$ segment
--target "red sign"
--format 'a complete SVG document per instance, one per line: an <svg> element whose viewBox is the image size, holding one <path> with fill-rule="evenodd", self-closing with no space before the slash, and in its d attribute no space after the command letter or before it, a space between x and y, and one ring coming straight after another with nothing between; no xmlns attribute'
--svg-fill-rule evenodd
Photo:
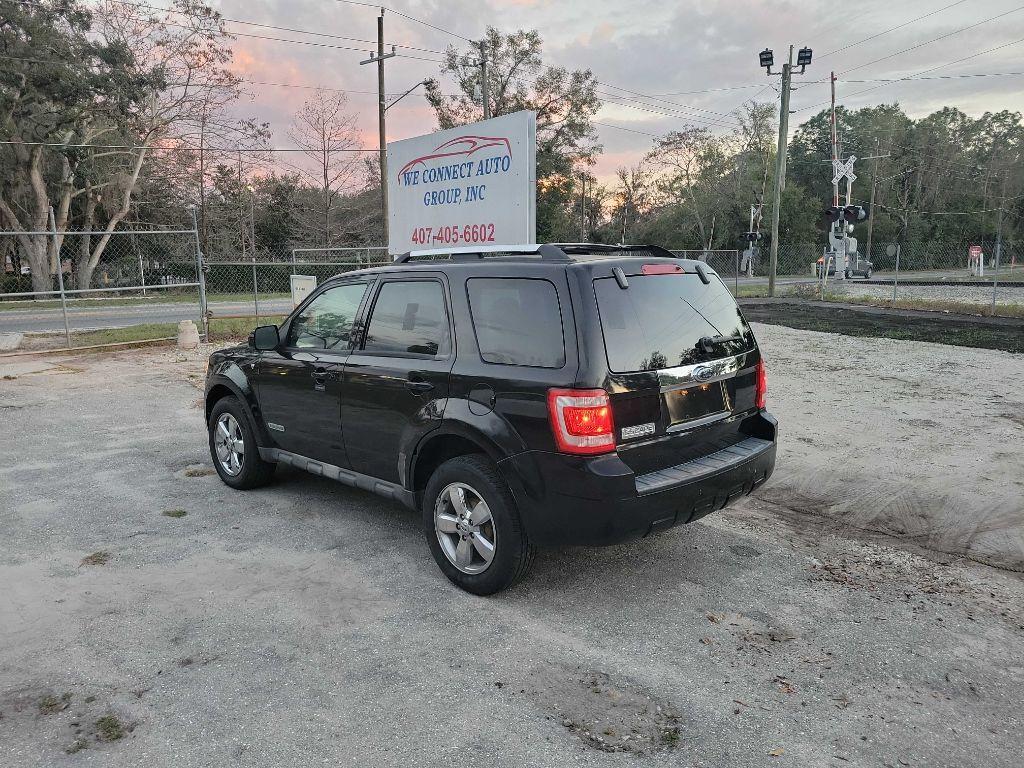
<svg viewBox="0 0 1024 768"><path fill-rule="evenodd" d="M982 247L978 245L970 245L968 251L969 249L969 257L972 259L979 259L982 255Z"/></svg>

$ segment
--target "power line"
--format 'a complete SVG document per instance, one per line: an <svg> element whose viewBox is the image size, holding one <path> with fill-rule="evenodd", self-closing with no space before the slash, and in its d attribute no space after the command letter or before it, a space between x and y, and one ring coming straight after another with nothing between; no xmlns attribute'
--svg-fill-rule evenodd
<svg viewBox="0 0 1024 768"><path fill-rule="evenodd" d="M367 44L375 46L377 41L366 39L349 37L326 32L308 30L221 16L220 20L225 22L307 35ZM182 16L187 14L179 10L123 0L106 0L113 4L163 12ZM404 49L443 55L443 51L415 46L401 43L387 43L396 47ZM25 4L38 5L42 4L28 0L18 0Z"/></svg>
<svg viewBox="0 0 1024 768"><path fill-rule="evenodd" d="M918 72L913 75L895 80L885 82L880 85L858 91L845 97L850 98L885 87L893 83L911 80L920 75L926 74L935 70L956 64L1008 47L1024 42L1024 37L1016 40L996 46L962 58L935 66ZM824 101L800 108L795 112L800 112L830 103L829 101Z"/></svg>
<svg viewBox="0 0 1024 768"><path fill-rule="evenodd" d="M193 145L158 146L146 145L73 144L71 143L0 140L0 145L38 146L62 148L85 148L99 150L107 150L111 149L128 150L166 151L185 150L216 152L274 153L295 152L310 152L302 148L219 147L205 146L201 148ZM377 148L351 148L347 149L332 149L331 152L348 152L352 153L371 152L379 152Z"/></svg>
<svg viewBox="0 0 1024 768"><path fill-rule="evenodd" d="M816 59L819 60L877 38L904 27L966 2L966 0L957 0L957 1L938 9L922 15L878 33L817 56Z"/></svg>
<svg viewBox="0 0 1024 768"><path fill-rule="evenodd" d="M870 61L852 68L843 70L840 74L846 74L851 72L917 49L995 20L1024 10L1024 5L999 14L967 26L955 30L918 44Z"/></svg>
<svg viewBox="0 0 1024 768"><path fill-rule="evenodd" d="M717 111L671 101L654 97L650 95L602 82L595 79L595 83L602 86L620 91L627 94L657 102L661 102L672 106L709 114L734 119L730 114Z"/></svg>

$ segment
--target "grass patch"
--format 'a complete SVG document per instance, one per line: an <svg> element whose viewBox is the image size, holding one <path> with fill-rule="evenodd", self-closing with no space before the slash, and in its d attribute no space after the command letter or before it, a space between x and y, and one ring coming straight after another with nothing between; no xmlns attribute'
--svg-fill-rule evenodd
<svg viewBox="0 0 1024 768"><path fill-rule="evenodd" d="M951 300L916 298L899 298L895 301L866 296L850 295L826 292L826 300L886 308L920 310L974 315L988 317L992 316L1024 318L1024 305L1016 304L996 304L994 314L990 303L983 304Z"/></svg>
<svg viewBox="0 0 1024 768"><path fill-rule="evenodd" d="M71 693L65 693L59 698L52 695L46 695L38 702L38 710L41 715L50 715L65 710L69 705L71 698Z"/></svg>
<svg viewBox="0 0 1024 768"><path fill-rule="evenodd" d="M661 743L667 747L674 747L678 745L680 741L680 729L677 727L673 727L669 728L664 728L661 733Z"/></svg>
<svg viewBox="0 0 1024 768"><path fill-rule="evenodd" d="M174 509L170 510L166 510L162 512L162 515L168 517L178 519L185 517L187 514L186 510L182 509Z"/></svg>
<svg viewBox="0 0 1024 768"><path fill-rule="evenodd" d="M73 347L109 344L129 344L133 342L143 342L155 339L176 338L178 330L178 322L172 323L144 323L121 328L114 328L83 332L72 332L71 341ZM219 342L246 337L257 325L277 324L283 320L283 316L263 316L240 318L213 318L210 322L210 342ZM27 349L51 349L58 351L65 346L64 334L54 334L36 338L30 345L22 345Z"/></svg>
<svg viewBox="0 0 1024 768"><path fill-rule="evenodd" d="M89 555L82 559L81 565L96 566L104 565L108 563L111 557L111 553L107 551L98 551Z"/></svg>
<svg viewBox="0 0 1024 768"><path fill-rule="evenodd" d="M838 306L815 301L801 302L752 302L744 304L744 315L749 321L780 325L798 329L860 336L929 342L1024 353L1024 333L1019 322L1011 319L996 323L980 318L968 318L940 313L928 314L905 314L870 312L851 306Z"/></svg>
<svg viewBox="0 0 1024 768"><path fill-rule="evenodd" d="M125 728L119 718L114 715L107 715L100 718L96 721L95 726L98 738L104 741L115 741L121 739L125 734Z"/></svg>
<svg viewBox="0 0 1024 768"><path fill-rule="evenodd" d="M67 747L64 750L67 755L75 754L84 749L88 746L88 741L84 739L78 739Z"/></svg>

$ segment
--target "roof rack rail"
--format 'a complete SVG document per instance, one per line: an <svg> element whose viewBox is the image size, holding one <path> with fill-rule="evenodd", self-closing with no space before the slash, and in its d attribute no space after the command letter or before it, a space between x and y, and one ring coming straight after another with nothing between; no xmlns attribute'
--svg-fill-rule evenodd
<svg viewBox="0 0 1024 768"><path fill-rule="evenodd" d="M627 253L631 251L645 251L664 258L679 259L676 255L661 246L651 245L624 245L593 243L549 243L542 244L467 246L410 251L395 258L395 263L409 263L415 260L428 260L441 256L447 256L453 260L462 261L486 258L490 255L510 254L515 255L537 255L544 261L569 262L573 254L616 253Z"/></svg>

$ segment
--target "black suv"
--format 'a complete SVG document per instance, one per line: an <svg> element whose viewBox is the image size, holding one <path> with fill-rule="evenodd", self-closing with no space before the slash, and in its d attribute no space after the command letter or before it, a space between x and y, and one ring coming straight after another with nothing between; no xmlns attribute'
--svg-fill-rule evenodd
<svg viewBox="0 0 1024 768"><path fill-rule="evenodd" d="M247 490L268 483L277 464L287 464L389 497L421 512L427 540L439 568L458 586L481 595L507 588L527 571L539 543L607 545L693 521L749 492L769 478L775 463L777 423L765 410L765 367L753 335L721 278L704 263L679 259L659 247L579 244L423 251L399 257L393 264L344 274L323 283L281 325L256 328L246 345L211 354L206 383L206 413L212 459L224 483Z"/></svg>

